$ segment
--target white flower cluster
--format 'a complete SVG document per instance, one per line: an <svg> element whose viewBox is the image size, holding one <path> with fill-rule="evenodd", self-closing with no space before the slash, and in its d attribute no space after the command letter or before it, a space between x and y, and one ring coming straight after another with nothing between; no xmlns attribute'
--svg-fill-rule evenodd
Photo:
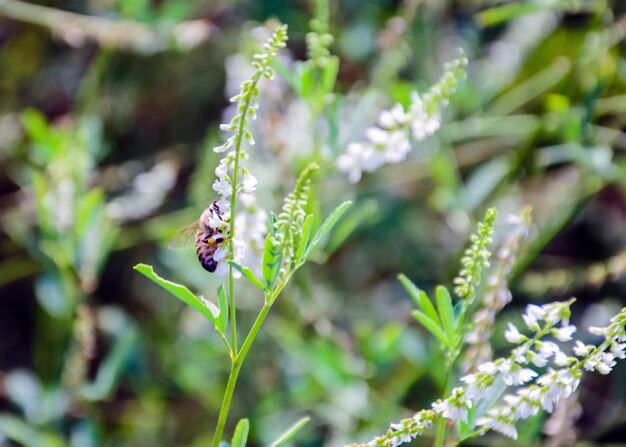
<svg viewBox="0 0 626 447"><path fill-rule="evenodd" d="M250 78L242 83L240 92L229 100L237 105L237 112L230 122L219 126L221 130L235 133L228 138L224 144L214 148L217 153L229 151L219 164L215 170L216 178L212 188L221 196L217 203L220 210L236 216L232 225L230 218L215 223L222 227L226 221L228 229L220 228L220 232L231 242L224 247L218 248L213 258L218 264L215 272L222 275L228 271L228 266L231 261L241 264L245 253L246 242L238 234L244 234L244 230L257 230L265 226L258 222L264 219L265 213L258 209L253 194L257 186L257 180L243 165L249 155L241 148L244 137L250 146L254 145L254 140L250 131L247 127L248 117L255 119L258 106L259 90L258 83L264 77L270 79L274 76L270 63L277 51L285 46L287 26L279 26L264 47L264 52L254 56L253 66L255 71ZM243 213L234 213L239 199L243 207ZM262 239L262 234L253 236L252 240ZM238 218L248 210L250 216ZM239 277L240 273L233 269L233 276Z"/></svg>
<svg viewBox="0 0 626 447"><path fill-rule="evenodd" d="M492 359L492 351L489 341L497 313L509 303L512 297L508 286L508 282L517 258L517 254L521 252L523 245L528 238L530 223L530 208L526 208L518 215L510 215L508 219L510 230L505 239L496 253L496 265L486 280L487 288L482 295L482 307L472 316L473 324L470 331L466 333L464 340L468 347L465 353L462 367L465 372L472 370L478 364Z"/></svg>
<svg viewBox="0 0 626 447"><path fill-rule="evenodd" d="M170 160L166 160L158 163L150 170L139 174L132 182L132 190L128 193L115 198L107 205L107 212L110 217L120 222L136 220L147 216L158 208L163 202L169 192L175 185L178 168L177 164Z"/></svg>
<svg viewBox="0 0 626 447"><path fill-rule="evenodd" d="M421 141L438 130L441 123L441 109L447 105L449 97L453 94L460 79L465 77L464 67L468 62L462 51L457 59L446 65L445 72L438 82L427 92L422 96L414 92L411 96L411 103L407 111L399 104L394 105L390 110L386 110L380 113L378 121L378 127L371 127L365 130L366 142L354 142L349 144L345 153L337 157L337 166L339 170L347 174L350 182L357 183L361 178L363 172L373 172L386 163L398 163L404 160L411 149L410 133L416 141Z"/></svg>
<svg viewBox="0 0 626 447"><path fill-rule="evenodd" d="M570 306L573 300L539 306L529 305L523 317L526 326L535 334L531 337L524 335L511 323L505 334L507 340L518 345L508 358L501 358L481 364L476 371L461 378L465 386L453 389L450 396L433 404L433 410L419 411L414 417L392 425L386 434L367 443L351 445L355 447L397 446L418 436L439 417L467 422L469 409L477 407L478 403L498 392L495 385L500 378L508 387L518 387L514 393L505 394L497 405L490 408L485 414L479 415L475 425L481 435L490 430L494 430L515 439L517 435L516 422L543 411L552 412L557 404L574 393L580 383L583 369L608 374L616 363L616 359L624 359L626 355L626 307L611 320L611 324L604 328L590 328L591 333L604 337L604 341L598 346L587 345L577 340L571 356L567 354L554 342L541 340L549 334L559 341L570 341L576 328L569 324ZM532 362L537 367L548 366L546 372L540 374L529 366Z"/></svg>

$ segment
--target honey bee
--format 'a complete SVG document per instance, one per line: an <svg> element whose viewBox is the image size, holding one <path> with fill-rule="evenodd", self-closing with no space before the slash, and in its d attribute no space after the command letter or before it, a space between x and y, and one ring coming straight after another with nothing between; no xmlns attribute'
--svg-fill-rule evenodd
<svg viewBox="0 0 626 447"><path fill-rule="evenodd" d="M191 247L195 241L197 259L204 269L210 272L215 272L219 262L213 258L217 250L228 238L223 235L222 230L215 228L215 223L228 222L228 219L223 210L220 209L220 203L215 201L206 209L205 209L198 220L180 230L170 241L168 246L172 249Z"/></svg>

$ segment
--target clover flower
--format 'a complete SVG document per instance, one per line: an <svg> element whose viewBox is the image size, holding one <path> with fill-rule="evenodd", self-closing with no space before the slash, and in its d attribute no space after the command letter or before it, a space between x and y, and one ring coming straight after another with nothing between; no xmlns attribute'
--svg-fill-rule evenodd
<svg viewBox="0 0 626 447"><path fill-rule="evenodd" d="M363 172L374 172L383 165L389 163L398 163L405 160L411 149L411 134L415 141L421 141L434 133L439 129L441 122L441 111L448 103L449 97L453 94L460 79L465 77L464 67L468 62L462 50L460 55L457 59L446 65L446 70L438 82L434 85L422 97L414 91L410 98L410 104L407 111L399 104L395 104L391 109L382 111L378 118L378 126L366 129L365 134L366 141L350 143L346 148L346 152L338 157L336 163L339 170L348 175L349 182L356 183L361 179Z"/></svg>
<svg viewBox="0 0 626 447"><path fill-rule="evenodd" d="M228 210L230 215L235 215L234 222L229 218L216 223L221 227L225 222L228 228L220 231L229 241L227 247L218 247L213 259L218 262L216 273L226 274L230 262L241 263L245 253L246 242L238 235L245 233L239 227L249 220L241 217L236 213L237 199L242 203L244 214L247 210L259 218L263 213L257 213L258 209L253 195L257 185L257 179L242 165L248 158L248 154L241 148L244 140L251 146L255 144L252 134L247 127L248 118L255 119L259 96L259 83L262 78L272 79L275 73L269 64L279 49L284 48L287 37L285 24L276 28L272 36L264 46L264 52L255 55L252 65L255 70L251 77L241 84L240 92L229 100L236 105L237 112L230 122L219 125L222 131L234 133L221 145L212 149L219 154L228 151L215 170L216 178L212 187L221 198L216 202L219 209ZM235 269L232 276L239 277L240 273ZM260 225L252 225L257 231ZM258 239L256 234L253 239Z"/></svg>
<svg viewBox="0 0 626 447"><path fill-rule="evenodd" d="M541 340L544 336L560 332L556 326L560 324L562 333L569 337L575 332L569 324L570 306L574 300L541 305L529 305L526 310L526 319L530 321L529 328L536 333L532 336L517 337L519 330L509 327L508 331L515 335L514 339L521 342L511 353L509 357L486 362L478 366L477 371L464 376L460 379L466 386L454 388L449 396L434 403L431 410L422 410L412 417L390 425L388 432L367 443L351 444L352 447L397 446L419 436L441 417L457 421L467 421L469 410L488 397L492 396L494 382L500 377L508 385L518 387L515 391L505 395L475 421L476 434L483 434L491 429L514 439L517 437L516 421L538 414L542 410L552 412L558 403L572 395L581 383L582 369L608 374L618 359L626 358L626 307L611 320L611 324L604 328L590 328L595 333L603 335L604 341L598 346L585 345L577 340L573 350L577 357L569 356L554 342ZM561 368L548 367L545 373L540 374L526 366L541 355L543 366L553 363Z"/></svg>

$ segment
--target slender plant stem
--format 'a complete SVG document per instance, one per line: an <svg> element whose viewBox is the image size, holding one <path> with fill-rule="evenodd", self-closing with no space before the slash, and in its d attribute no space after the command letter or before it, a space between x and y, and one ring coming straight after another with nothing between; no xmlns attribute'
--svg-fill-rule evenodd
<svg viewBox="0 0 626 447"><path fill-rule="evenodd" d="M442 447L444 446L446 427L446 418L440 416L437 426L437 433L436 438L435 447ZM444 392L443 396L448 396L450 392L451 374L451 369L453 365L454 361L453 360L448 362L448 367L446 368L446 372L444 384Z"/></svg>
<svg viewBox="0 0 626 447"><path fill-rule="evenodd" d="M237 356L238 352L237 338L236 331L236 318L235 301L234 284L233 269L232 264L229 268L229 300L231 331L232 353L232 357L234 360Z"/></svg>
<svg viewBox="0 0 626 447"><path fill-rule="evenodd" d="M233 395L241 364L235 359L232 364L232 367L229 376L220 411L218 422L212 443L212 447L219 447L219 446L224 429Z"/></svg>
<svg viewBox="0 0 626 447"><path fill-rule="evenodd" d="M233 361L222 403L218 422L212 443L212 447L218 447L222 436L228 415L238 375L244 360L266 317L272 305L273 300L267 300L259 313L238 354L235 355Z"/></svg>

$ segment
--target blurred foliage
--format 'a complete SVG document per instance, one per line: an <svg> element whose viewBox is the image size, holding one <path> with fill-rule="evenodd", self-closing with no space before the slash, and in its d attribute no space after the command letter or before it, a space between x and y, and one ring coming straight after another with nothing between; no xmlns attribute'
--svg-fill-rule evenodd
<svg viewBox="0 0 626 447"><path fill-rule="evenodd" d="M532 204L534 228L511 281L514 302L504 310L504 319L515 320L524 304L578 296L572 320L583 325L600 325L626 301L625 262L626 236L626 3L619 0L564 0L512 2L431 0L331 2L327 20L311 1L57 1L35 5L9 0L0 2L0 211L0 445L49 446L203 446L210 442L228 369L221 342L202 319L130 268L141 260L200 291L215 291L219 281L199 267L191 251L168 251L163 241L194 219L212 198L218 123L230 119L227 100L245 77L248 59L275 18L290 26L290 55L275 66L279 80L262 86L254 164L263 203L274 210L308 161L318 161L324 173L313 187L313 207L327 211L347 198L356 202L317 256L279 301L240 376L228 433L242 417L249 418L248 445L267 445L304 415L313 419L292 441L299 445L333 445L365 439L440 396L444 360L435 343L411 317L412 301L395 277L401 272L429 293L435 283L450 283L468 234L487 206L497 205L501 217ZM468 77L451 101L438 135L416 145L409 161L385 167L353 186L332 170L332 160L393 102L408 103L411 90L425 91L461 46L469 57ZM609 378L590 377L578 395L583 412L574 425L583 440L596 445L626 439L626 371L623 364ZM546 444L540 417L530 420L518 445ZM243 325L249 327L258 303L242 295ZM311 28L321 36L309 60L305 45ZM503 218L496 221L496 245L507 236ZM498 326L492 343L496 352L504 343Z"/></svg>

